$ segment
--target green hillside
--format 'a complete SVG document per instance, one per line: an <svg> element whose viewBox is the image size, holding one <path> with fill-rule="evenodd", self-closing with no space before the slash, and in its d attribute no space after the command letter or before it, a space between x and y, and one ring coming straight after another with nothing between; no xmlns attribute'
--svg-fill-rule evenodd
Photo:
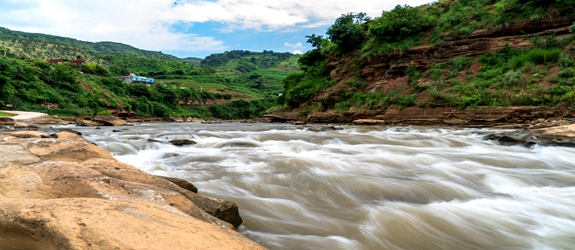
<svg viewBox="0 0 575 250"><path fill-rule="evenodd" d="M540 0L470 0L444 1L417 7L399 6L372 19L363 13L342 15L327 31L327 37L314 35L306 36L314 48L298 60L303 73L292 74L285 79L283 94L278 100L281 110L302 112L319 111L333 111L337 112L388 108L392 107L403 108L412 106L427 107L532 106L555 106L575 108L575 36L569 33L569 25L572 33L575 28L575 0L544 1Z"/></svg>
<svg viewBox="0 0 575 250"><path fill-rule="evenodd" d="M43 34L14 31L1 27L0 28L0 40L26 40L37 41L52 44L67 45L82 49L93 54L120 53L139 56L143 56L163 59L172 60L177 60L177 57L160 52L143 50L135 48L135 47L119 43L109 42L97 42L95 43L82 41L75 39L57 36Z"/></svg>
<svg viewBox="0 0 575 250"><path fill-rule="evenodd" d="M248 118L260 115L271 106L281 90L283 77L298 71L297 57L289 53L251 52L227 61L204 60L197 58L178 58L160 53L141 50L123 44L107 42L91 43L61 37L12 31L0 28L0 90L0 105L13 104L15 109L44 112L66 116L87 116L106 113L127 115L167 117L171 116L192 116L196 117L230 119ZM156 84L152 86L136 84L126 84L115 77L131 74L156 78ZM70 63L52 64L45 62L45 58L62 58L73 59L79 56L87 61L82 66L82 73L76 72ZM239 71L235 68L240 65L250 70ZM237 55L236 51L221 53L227 55ZM220 58L218 53L207 58ZM226 73L233 67L235 72Z"/></svg>

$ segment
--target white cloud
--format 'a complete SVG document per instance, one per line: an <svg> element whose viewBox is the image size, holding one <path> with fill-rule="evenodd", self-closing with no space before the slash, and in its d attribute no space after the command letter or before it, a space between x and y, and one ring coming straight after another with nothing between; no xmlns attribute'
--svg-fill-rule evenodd
<svg viewBox="0 0 575 250"><path fill-rule="evenodd" d="M303 49L306 47L300 42L293 44L286 42L285 41L284 46L296 49Z"/></svg>
<svg viewBox="0 0 575 250"><path fill-rule="evenodd" d="M416 6L430 1L429 0L385 1L363 0L318 0L314 1L296 0L273 1L267 0L97 0L31 0L27 1L15 0L0 0L0 26L28 32L36 32L70 37L90 41L116 41L151 50L208 51L219 51L227 49L223 41L216 39L216 34L205 34L199 35L200 31L195 28L194 23L216 22L224 24L225 28L215 32L230 32L249 29L261 31L277 31L286 32L329 25L343 13L354 12L367 12L372 18L381 15L382 10L388 10L400 3ZM176 31L170 27L179 23L188 29L185 33ZM298 47L287 46L301 51L304 46Z"/></svg>
<svg viewBox="0 0 575 250"><path fill-rule="evenodd" d="M265 0L181 0L174 8L171 13L167 13L163 16L167 18L177 16L184 21L195 22L202 22L213 21L227 23L231 29L276 30L297 25L304 27L319 27L331 23L342 14L350 12L364 12L373 17L380 16L383 10L388 10L399 4L406 4L417 6L431 1L427 0L388 1L356 0L352 1L344 0L318 0L314 1L294 0L273 1Z"/></svg>
<svg viewBox="0 0 575 250"><path fill-rule="evenodd" d="M129 1L104 0L94 1L72 0L44 0L32 5L28 5L24 8L16 5L6 11L0 11L0 26L6 26L10 28L30 32L34 32L64 36L90 41L112 41L125 43L140 48L152 50L209 51L221 51L227 49L223 41L218 40L211 36L200 36L196 34L177 33L169 27L180 22L179 18L166 19L162 17L162 13L168 13L172 11L172 1L159 1L151 0ZM2 0L0 0L0 4L4 4Z"/></svg>
<svg viewBox="0 0 575 250"><path fill-rule="evenodd" d="M294 49L293 54L300 55L304 53L300 50L295 50Z"/></svg>

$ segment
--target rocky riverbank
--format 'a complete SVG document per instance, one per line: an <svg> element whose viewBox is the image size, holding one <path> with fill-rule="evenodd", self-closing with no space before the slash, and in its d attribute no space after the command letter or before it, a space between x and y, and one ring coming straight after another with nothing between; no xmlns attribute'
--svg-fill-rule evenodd
<svg viewBox="0 0 575 250"><path fill-rule="evenodd" d="M300 124L311 123L341 123L361 125L380 125L384 124L393 125L430 125L451 126L486 127L529 128L529 129L554 126L567 125L575 122L573 111L567 108L552 108L529 106L524 106L520 107L469 107L463 110L456 108L431 108L413 107L402 109L393 108L385 110L375 110L337 113L329 112L318 112L306 114L294 113L286 113L274 114L263 116L273 122L287 122Z"/></svg>
<svg viewBox="0 0 575 250"><path fill-rule="evenodd" d="M242 223L235 203L196 194L190 183L180 180L166 179L148 174L134 167L115 160L109 152L91 143L74 133L62 132L53 135L37 132L17 131L0 134L0 240L0 248L5 249L204 249L264 249L259 245L233 230Z"/></svg>

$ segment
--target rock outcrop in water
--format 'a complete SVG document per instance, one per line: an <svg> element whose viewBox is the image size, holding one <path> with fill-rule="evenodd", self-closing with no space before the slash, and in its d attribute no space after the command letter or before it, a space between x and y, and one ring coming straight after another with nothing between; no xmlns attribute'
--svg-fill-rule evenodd
<svg viewBox="0 0 575 250"><path fill-rule="evenodd" d="M115 160L110 153L73 133L62 132L49 139L47 134L35 133L0 134L0 241L0 249L192 249L196 248L241 249L264 249L232 229L242 222L234 203L199 195L162 178L148 174L134 167ZM225 222L204 211L214 209L213 214L229 221Z"/></svg>
<svg viewBox="0 0 575 250"><path fill-rule="evenodd" d="M518 145L531 146L535 144L543 145L575 147L575 124L569 125L531 130L521 130L487 135L483 139L496 141L504 145Z"/></svg>

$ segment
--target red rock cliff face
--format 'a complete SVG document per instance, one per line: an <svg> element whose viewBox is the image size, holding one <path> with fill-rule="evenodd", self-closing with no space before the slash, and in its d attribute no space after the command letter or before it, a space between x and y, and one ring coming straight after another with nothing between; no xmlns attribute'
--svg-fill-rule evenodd
<svg viewBox="0 0 575 250"><path fill-rule="evenodd" d="M543 20L536 22L522 22L513 24L506 28L491 30L479 30L472 33L469 37L445 35L442 37L446 42L436 45L415 47L405 52L364 58L361 62L362 70L361 75L370 83L388 80L404 76L405 71L412 61L416 66L418 70L423 71L427 70L432 64L449 60L457 57L468 56L473 56L496 51L501 49L507 44L512 48L527 48L532 46L530 39L537 36L546 36L555 34L558 39L571 35L569 31L569 26L575 20L570 20L561 22L550 20ZM332 74L338 76L334 69L341 63L330 63Z"/></svg>
<svg viewBox="0 0 575 250"><path fill-rule="evenodd" d="M420 72L424 72L434 64L459 57L475 56L499 50L507 46L516 49L532 47L531 38L553 35L558 39L570 36L569 27L575 19L566 20L542 19L535 22L523 22L515 23L503 28L491 30L477 30L468 36L454 35L447 34L441 37L445 42L435 45L418 46L406 51L362 58L360 62L361 70L361 77L367 81L367 90L386 92L400 88L409 88L405 74L407 68L412 62ZM485 125L509 123L522 123L530 120L551 117L555 118L572 117L572 111L568 109L532 107L479 107L475 109L469 108L462 110L455 107L433 108L425 108L414 107L405 109L393 109L338 113L321 112L313 113L295 118L288 115L276 115L272 120L282 121L289 120L302 120L313 123L349 123L356 119L381 119L389 123L432 124L468 125ZM356 60L357 55L332 61L327 65L331 78L352 79L357 75L349 65ZM317 103L321 103L330 98L338 98L335 92L347 86L322 91L311 100Z"/></svg>

